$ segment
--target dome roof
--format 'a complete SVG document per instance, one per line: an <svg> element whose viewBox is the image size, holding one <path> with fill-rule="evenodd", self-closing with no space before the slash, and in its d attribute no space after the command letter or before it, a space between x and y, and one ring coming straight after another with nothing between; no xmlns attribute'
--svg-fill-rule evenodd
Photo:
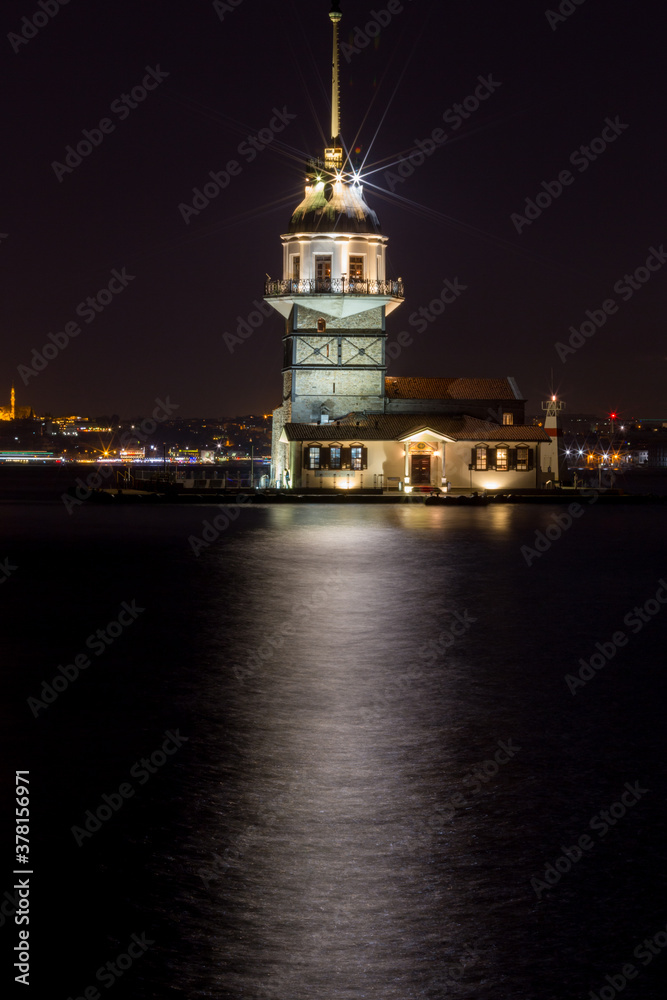
<svg viewBox="0 0 667 1000"><path fill-rule="evenodd" d="M377 215L363 200L363 188L357 184L349 184L343 181L337 181L332 183L319 182L306 188L306 195L302 202L298 205L291 218L288 233L309 232L332 232L370 234L381 235L380 225Z"/></svg>

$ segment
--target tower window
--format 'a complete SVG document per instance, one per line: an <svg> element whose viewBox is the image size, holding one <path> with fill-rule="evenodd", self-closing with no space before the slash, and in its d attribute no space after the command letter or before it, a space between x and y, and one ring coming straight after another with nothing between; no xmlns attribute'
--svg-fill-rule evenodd
<svg viewBox="0 0 667 1000"><path fill-rule="evenodd" d="M326 332L326 322L324 318L318 318L317 323L317 332Z"/></svg>
<svg viewBox="0 0 667 1000"><path fill-rule="evenodd" d="M300 255L291 255L291 274L292 280L296 281L300 281Z"/></svg>
<svg viewBox="0 0 667 1000"><path fill-rule="evenodd" d="M349 261L349 274L350 280L363 280L364 276L364 260L363 256L350 256Z"/></svg>
<svg viewBox="0 0 667 1000"><path fill-rule="evenodd" d="M513 413L509 412L503 412L503 425L513 425Z"/></svg>
<svg viewBox="0 0 667 1000"><path fill-rule="evenodd" d="M331 255L324 256L316 255L315 259L316 279L319 281L324 281L331 278Z"/></svg>

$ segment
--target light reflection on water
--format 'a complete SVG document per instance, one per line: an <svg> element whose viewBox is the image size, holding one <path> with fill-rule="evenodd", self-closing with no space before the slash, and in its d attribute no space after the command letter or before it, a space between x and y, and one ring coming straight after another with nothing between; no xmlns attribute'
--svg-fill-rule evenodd
<svg viewBox="0 0 667 1000"><path fill-rule="evenodd" d="M576 540L551 553L554 561L528 569L518 550L547 515L509 506L458 512L406 505L385 510L306 510L292 507L269 510L263 533L230 537L210 559L211 580L242 563L242 585L220 615L234 620L242 639L241 678L230 688L223 657L208 675L209 697L226 697L240 754L235 768L221 761L225 790L209 803L209 819L198 845L204 856L219 855L222 874L204 898L223 923L208 929L213 989L220 995L283 998L496 996L501 981L504 996L530 997L528 982L561 980L556 954L542 934L558 933L565 943L580 902L578 881L565 888L544 926L528 881L563 835L550 813L587 816L590 787L578 808L572 781L586 738L571 732L571 706L561 687L564 634L541 613L548 587L555 600L578 589L569 575L579 559ZM471 788L470 770L491 757L501 741L514 740L521 751L491 779ZM611 773L620 768L618 743L607 761ZM209 748L227 741L212 725ZM609 596L602 589L592 603L600 607ZM241 831L233 813L247 815ZM565 986L553 996L570 996Z"/></svg>
<svg viewBox="0 0 667 1000"><path fill-rule="evenodd" d="M662 869L664 806L659 790L663 767L664 624L659 616L573 699L563 676L621 624L626 611L650 596L667 567L662 508L592 508L529 567L520 550L551 522L552 509L514 506L446 509L407 504L391 507L249 507L196 559L187 541L217 509L77 509L75 519L46 507L4 510L26 582L2 594L9 611L21 595L39 603L41 628L30 635L31 654L40 662L29 688L38 686L55 653L68 657L123 598L146 600L146 615L44 718L43 805L51 817L44 851L52 850L58 918L69 938L103 926L112 943L96 940L78 980L67 979L64 995L77 994L103 959L117 953L130 932L144 928L157 940L131 984L135 996L285 1000L367 998L574 1000L601 986L646 934L664 928L663 900L652 889ZM69 824L127 775L130 763L155 745L164 728L180 725L188 745L81 851L72 846ZM529 881L586 830L592 813L614 801L625 782L640 779L655 791L539 902ZM75 600L65 620L49 601L66 575ZM663 996L650 971L642 973L641 1000ZM520 749L498 767L493 763L500 741Z"/></svg>

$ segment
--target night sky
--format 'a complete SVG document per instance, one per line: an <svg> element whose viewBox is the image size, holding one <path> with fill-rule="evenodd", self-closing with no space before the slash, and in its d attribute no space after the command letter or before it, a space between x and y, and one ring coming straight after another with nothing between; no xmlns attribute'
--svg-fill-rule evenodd
<svg viewBox="0 0 667 1000"><path fill-rule="evenodd" d="M216 416L267 412L280 403L283 320L274 313L231 353L223 338L256 309L266 275L281 276L280 236L303 193L305 157L320 154L329 129L331 27L328 0L227 0L120 0L110 3L71 0L37 30L22 19L48 20L37 0L4 0L2 7L2 199L0 218L1 404L15 381L18 401L40 413L146 415L161 397L179 405L179 416ZM632 286L625 283L667 239L663 4L593 0L553 3L550 17L536 0L427 2L379 3L342 0L341 40L348 46L341 59L343 140L365 160L365 195L389 239L388 276L404 278L407 301L387 320L391 340L405 329L415 338L389 366L394 375L514 376L534 412L553 384L572 412L617 410L623 416L667 416L662 302L667 288L667 258L654 257ZM180 209L232 159L240 166L223 191L195 216ZM445 278L466 289L434 321L410 325L410 317L440 294ZM80 330L36 376L25 373L34 356L70 323ZM399 182L398 162L441 128L447 138ZM253 149L246 139L277 122L275 108L289 120L264 149ZM66 148L81 143L86 129L100 142L67 171ZM571 330L588 319L587 310L604 323L570 351ZM487 79L484 99L462 121L453 109L473 93ZM570 180L548 206L543 181L552 184L567 169ZM529 225L516 220L540 191L543 208ZM100 312L89 312L84 303L111 284ZM377 38L373 10L387 23Z"/></svg>

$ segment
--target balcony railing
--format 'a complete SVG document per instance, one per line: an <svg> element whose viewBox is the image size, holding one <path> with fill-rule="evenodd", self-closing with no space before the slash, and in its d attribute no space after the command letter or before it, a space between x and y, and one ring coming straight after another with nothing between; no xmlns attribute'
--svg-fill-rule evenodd
<svg viewBox="0 0 667 1000"><path fill-rule="evenodd" d="M404 294L403 280L388 280L382 281L366 279L328 278L326 279L272 279L265 282L265 295L284 296L298 294L349 294L389 296L403 298Z"/></svg>

